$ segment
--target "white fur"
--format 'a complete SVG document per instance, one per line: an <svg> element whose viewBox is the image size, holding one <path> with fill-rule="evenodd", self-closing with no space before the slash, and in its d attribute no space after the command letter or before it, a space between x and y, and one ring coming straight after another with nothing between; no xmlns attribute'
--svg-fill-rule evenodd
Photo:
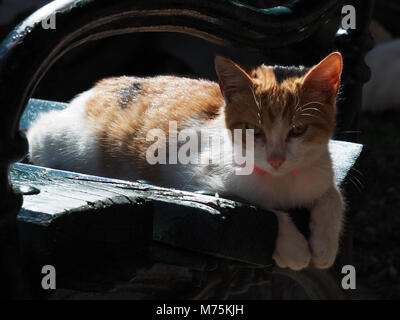
<svg viewBox="0 0 400 320"><path fill-rule="evenodd" d="M290 218L285 212L279 211L274 211L279 223L279 227L275 250L273 254L273 258L280 267L284 268L288 267L296 271L307 267L311 260L311 253L309 249L309 244L303 235L299 233L296 227Z"/></svg>
<svg viewBox="0 0 400 320"><path fill-rule="evenodd" d="M368 111L377 112L392 109L400 109L400 39L388 42L379 45L369 52L366 56L366 63L371 69L371 77L370 81L366 83L363 89L363 110Z"/></svg>
<svg viewBox="0 0 400 320"><path fill-rule="evenodd" d="M82 172L93 174L100 172L98 164L99 154L97 139L91 128L87 123L84 116L84 109L86 101L92 95L92 91L87 91L76 97L69 105L66 109L59 111L53 111L43 114L33 123L28 131L27 136L29 143L29 158L35 164L42 166L71 171Z"/></svg>

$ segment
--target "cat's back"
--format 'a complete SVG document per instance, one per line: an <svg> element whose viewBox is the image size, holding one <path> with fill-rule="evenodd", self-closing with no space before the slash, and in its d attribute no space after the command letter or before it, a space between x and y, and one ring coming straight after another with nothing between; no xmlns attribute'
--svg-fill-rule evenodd
<svg viewBox="0 0 400 320"><path fill-rule="evenodd" d="M124 76L103 79L92 88L73 99L65 110L50 112L42 115L31 126L28 132L28 139L30 143L30 159L35 164L43 166L95 174L105 171L104 166L116 159L128 158L143 163L147 148L154 142L146 140L148 132L153 129L163 130L168 140L169 127L171 120L177 124L177 130L181 130L195 122L199 124L204 124L218 116L224 103L218 84L212 81L172 76L162 76L141 78Z"/></svg>
<svg viewBox="0 0 400 320"><path fill-rule="evenodd" d="M179 117L191 117L198 113L205 113L205 115L210 115L214 112L218 112L224 101L217 83L208 80L171 76L158 76L145 78L133 77L127 77L109 78L99 81L92 89L93 97L87 101L86 108L86 114L90 117L96 117L100 115L104 118L106 114L111 116L121 114L132 117L146 114L147 116L155 114L162 115L168 115L168 119L175 118L179 121Z"/></svg>
<svg viewBox="0 0 400 320"><path fill-rule="evenodd" d="M220 115L224 102L221 92L217 83L207 80L170 76L147 77L149 78L127 77L112 78L101 80L91 91L91 97L85 102L85 117L94 129L96 136L100 138L100 146L105 153L121 156L132 155L131 159L140 157L143 161L147 149L153 142L146 138L151 130L160 130L164 133L167 140L170 132L171 122L176 126L176 130L180 131L191 126L202 126Z"/></svg>

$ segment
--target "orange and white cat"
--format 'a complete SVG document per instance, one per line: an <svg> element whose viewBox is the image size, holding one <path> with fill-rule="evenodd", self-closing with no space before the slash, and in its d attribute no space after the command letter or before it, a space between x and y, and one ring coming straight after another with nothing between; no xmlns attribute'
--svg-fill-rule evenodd
<svg viewBox="0 0 400 320"><path fill-rule="evenodd" d="M150 78L124 77L106 79L99 82L91 89L77 96L65 110L46 113L33 123L28 132L30 147L30 160L37 165L129 180L146 179L163 186L192 190L210 189L222 195L235 195L265 209L275 210L279 224L279 229L276 247L273 257L279 266L299 270L308 266L312 262L317 268L329 268L334 262L338 249L344 205L341 195L335 184L328 143L334 131L336 111L336 100L342 68L342 59L340 53L334 52L312 68L298 67L264 66L246 69L223 57L217 56L214 63L220 83L208 81L170 76L161 76ZM199 143L197 153L198 157L211 161L198 163L182 163L176 160L178 151L170 148L172 134L186 130L205 133L206 139L218 135L222 138L222 151L219 155L211 152L209 145ZM248 174L237 174L238 165L222 156L234 153L232 137L229 133L237 129L254 129L254 169ZM306 207L311 210L310 235L309 241L302 235L284 211L296 207ZM148 156L149 150L154 149L155 141L161 146L154 154L165 153L168 164L150 163ZM165 134L149 139L148 133L155 130ZM243 145L246 150L248 143L243 133ZM179 147L185 142L174 140ZM171 123L176 125L171 132Z"/></svg>

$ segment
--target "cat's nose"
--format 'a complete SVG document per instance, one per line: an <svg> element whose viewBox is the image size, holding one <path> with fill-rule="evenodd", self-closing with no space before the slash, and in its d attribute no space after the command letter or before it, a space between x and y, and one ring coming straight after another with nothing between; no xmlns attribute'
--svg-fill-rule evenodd
<svg viewBox="0 0 400 320"><path fill-rule="evenodd" d="M272 167L276 169L278 169L284 162L286 157L278 155L274 155L269 157L268 156L267 160Z"/></svg>

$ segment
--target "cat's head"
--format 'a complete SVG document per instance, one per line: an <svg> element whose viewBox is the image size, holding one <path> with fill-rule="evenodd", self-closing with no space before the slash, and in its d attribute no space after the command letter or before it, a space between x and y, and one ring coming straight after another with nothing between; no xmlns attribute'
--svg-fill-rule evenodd
<svg viewBox="0 0 400 320"><path fill-rule="evenodd" d="M219 56L215 57L215 65L219 80L219 84L226 103L225 110L226 125L230 130L237 129L254 129L254 160L256 166L274 175L284 175L301 168L312 165L326 150L329 140L333 135L336 113L336 100L342 69L342 58L340 53L336 52L329 55L318 64L310 68L296 67L267 66L263 65L252 69L246 69L226 58Z"/></svg>

